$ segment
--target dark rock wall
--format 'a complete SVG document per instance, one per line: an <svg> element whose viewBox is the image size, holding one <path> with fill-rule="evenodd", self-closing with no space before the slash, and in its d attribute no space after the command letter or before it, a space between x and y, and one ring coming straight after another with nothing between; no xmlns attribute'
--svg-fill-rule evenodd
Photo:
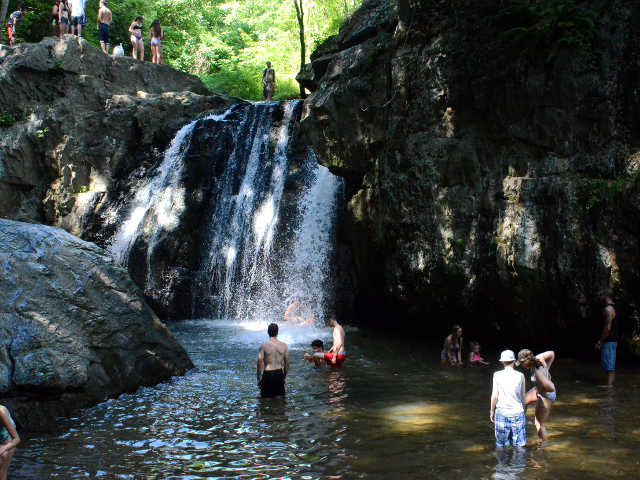
<svg viewBox="0 0 640 480"><path fill-rule="evenodd" d="M634 30L640 7L632 2L582 2L583 7L597 12L599 39L589 48L564 47L548 62L553 43L530 52L513 40L512 29L532 26L503 1L456 1L370 0L344 24L340 34L321 45L303 75L315 91L305 103L303 127L321 163L348 180L350 241L355 258L358 316L368 323L399 319L406 327L447 333L454 322L468 325L473 336L518 338L531 344L578 346L584 341L593 342L602 326L595 294L603 287L613 287L619 300L623 329L629 333L637 326L640 279L638 238L640 206L637 87L640 80L638 35ZM368 32L353 42L352 32Z"/></svg>

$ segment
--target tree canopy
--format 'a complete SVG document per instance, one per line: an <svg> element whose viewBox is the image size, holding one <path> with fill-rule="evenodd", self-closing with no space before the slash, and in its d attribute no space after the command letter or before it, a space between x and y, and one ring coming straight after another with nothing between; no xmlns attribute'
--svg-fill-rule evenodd
<svg viewBox="0 0 640 480"><path fill-rule="evenodd" d="M159 18L166 32L163 46L165 62L176 68L201 76L211 90L253 100L262 100L261 74L266 61L270 60L276 70L278 83L275 99L299 97L299 88L295 78L300 66L300 48L299 27L293 0L159 0L147 2L140 0L108 0L108 7L113 11L113 22L111 28L111 48L122 43L127 55L132 55L128 29L135 16L142 15L145 19L143 30L146 58L150 60L148 40L148 27L155 18ZM303 0L307 60L315 45L337 32L345 16L361 4L362 0ZM23 0L27 14L17 33L20 41L36 42L52 33L51 11L55 0ZM87 0L86 5L86 29L82 32L85 39L99 47L96 23L99 0ZM10 0L9 13L17 9L19 0Z"/></svg>

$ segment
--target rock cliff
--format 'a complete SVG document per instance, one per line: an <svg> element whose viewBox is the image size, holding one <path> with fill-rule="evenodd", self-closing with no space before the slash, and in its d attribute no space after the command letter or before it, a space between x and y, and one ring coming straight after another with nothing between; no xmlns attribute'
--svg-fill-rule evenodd
<svg viewBox="0 0 640 480"><path fill-rule="evenodd" d="M184 349L145 303L139 290L122 267L104 250L57 228L0 219L0 295L3 299L0 309L0 390L2 401L23 424L36 423L47 417L64 415L79 407L91 405L140 387L154 385L175 375L181 375L193 365Z"/></svg>
<svg viewBox="0 0 640 480"><path fill-rule="evenodd" d="M77 195L92 192L91 199L98 202L101 195L116 188L117 180L122 174L157 156L171 139L178 128L201 113L226 107L239 101L223 96L211 95L199 78L171 68L125 57L110 57L78 37L67 35L61 39L47 38L38 44L23 44L10 47L0 46L0 217L34 223L50 223L78 235L84 231L83 219L87 209L87 199Z"/></svg>
<svg viewBox="0 0 640 480"><path fill-rule="evenodd" d="M639 116L640 37L635 26L640 18L640 6L631 2L547 2L556 10L543 12L538 2L398 0L369 0L343 24L340 33L320 46L298 79L314 93L305 102L302 125L321 163L348 180L350 242L355 256L358 315L370 322L398 319L407 327L440 332L444 338L453 323L462 323L473 337L487 339L501 334L524 344L571 347L593 343L603 325L595 295L602 287L614 287L622 316L621 325L628 334L637 327L640 292L640 149Z"/></svg>

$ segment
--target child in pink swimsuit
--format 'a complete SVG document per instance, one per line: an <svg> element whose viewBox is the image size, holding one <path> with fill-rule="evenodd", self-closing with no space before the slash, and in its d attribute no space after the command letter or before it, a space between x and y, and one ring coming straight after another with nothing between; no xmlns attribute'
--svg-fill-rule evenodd
<svg viewBox="0 0 640 480"><path fill-rule="evenodd" d="M484 361L480 354L480 350L481 346L478 342L472 341L470 344L470 348L469 361L468 366L473 367L479 364L488 365L489 363Z"/></svg>

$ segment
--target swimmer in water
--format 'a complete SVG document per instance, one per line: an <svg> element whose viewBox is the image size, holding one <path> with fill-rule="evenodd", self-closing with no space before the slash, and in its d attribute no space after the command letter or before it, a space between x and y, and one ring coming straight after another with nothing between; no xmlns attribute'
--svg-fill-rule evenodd
<svg viewBox="0 0 640 480"><path fill-rule="evenodd" d="M322 340L318 339L311 342L311 346L313 350L312 356L305 352L304 358L310 362L313 362L317 367L321 367L324 362L326 365L326 360L325 356L326 352L324 352L324 345Z"/></svg>
<svg viewBox="0 0 640 480"><path fill-rule="evenodd" d="M302 317L300 312L301 308L301 304L298 300L294 300L294 301L287 309L283 317L284 320L289 322L302 324L309 325L313 324L315 317L313 313L308 316L306 320Z"/></svg>
<svg viewBox="0 0 640 480"><path fill-rule="evenodd" d="M484 361L480 354L480 349L481 347L479 343L473 340L470 344L469 364L470 367L473 367L479 364L488 365L489 363Z"/></svg>
<svg viewBox="0 0 640 480"><path fill-rule="evenodd" d="M285 390L286 379L289 369L289 354L287 344L276 339L279 331L277 323L271 323L268 327L269 340L261 345L257 361L257 384L261 391L261 398L285 397ZM284 362L284 371L282 366ZM264 363L264 372L262 369Z"/></svg>

